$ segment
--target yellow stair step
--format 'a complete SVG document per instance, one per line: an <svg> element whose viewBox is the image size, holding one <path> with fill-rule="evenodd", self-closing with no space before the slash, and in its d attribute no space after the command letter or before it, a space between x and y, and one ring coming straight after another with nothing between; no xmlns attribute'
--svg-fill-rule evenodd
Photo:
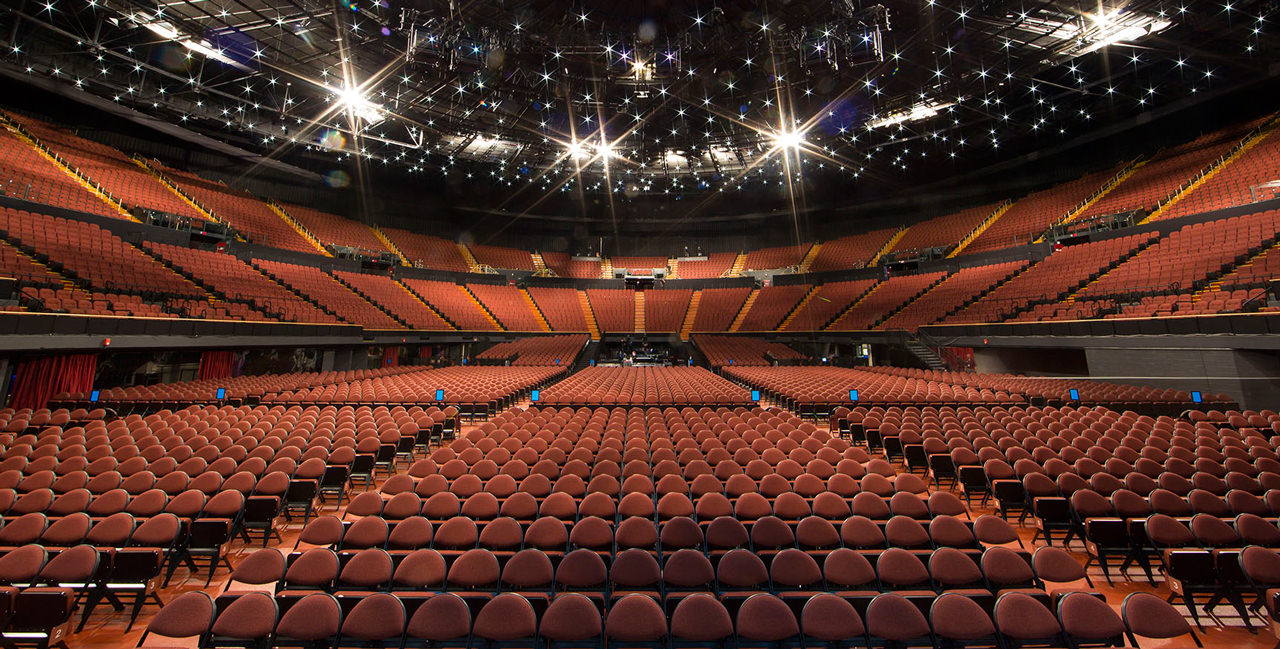
<svg viewBox="0 0 1280 649"><path fill-rule="evenodd" d="M759 294L759 288L753 288L729 328L729 332L737 332L741 326L743 321L750 310Z"/></svg>
<svg viewBox="0 0 1280 649"><path fill-rule="evenodd" d="M681 341L688 341L690 338L691 331L696 321L696 316L702 295L702 290L699 289L694 291L688 306L681 328Z"/></svg>
<svg viewBox="0 0 1280 649"><path fill-rule="evenodd" d="M588 295L582 290L577 290L580 307L581 308L592 340L600 340L601 336L590 302Z"/></svg>
<svg viewBox="0 0 1280 649"><path fill-rule="evenodd" d="M811 246L802 259L798 267L798 273L807 273L818 254L823 243L817 242Z"/></svg>
<svg viewBox="0 0 1280 649"><path fill-rule="evenodd" d="M784 331L798 315L809 301L814 298L820 289L820 285L813 285L801 300L784 319L776 329L778 331Z"/></svg>
<svg viewBox="0 0 1280 649"><path fill-rule="evenodd" d="M645 315L645 300L644 291L635 291L634 302L634 322L633 331L637 333L644 333L646 324Z"/></svg>
<svg viewBox="0 0 1280 649"><path fill-rule="evenodd" d="M270 210L283 220L301 236L305 240L309 243L322 255L332 257L332 255L315 236L311 233L299 222L286 212L282 206L272 200L268 200L266 203Z"/></svg>
<svg viewBox="0 0 1280 649"><path fill-rule="evenodd" d="M1195 180L1177 191L1143 219L1139 224L1140 225L1156 220L1180 200L1194 191L1248 151L1273 133L1280 122L1273 120L1250 136L1234 151L1227 156L1215 162Z"/></svg>
<svg viewBox="0 0 1280 649"><path fill-rule="evenodd" d="M903 238L909 229L909 226L902 228L895 233L866 265L873 266L877 264L881 258L893 250L894 246Z"/></svg>
<svg viewBox="0 0 1280 649"><path fill-rule="evenodd" d="M69 165L51 153L45 146L29 136L5 117L0 116L10 133L19 140L32 147L35 152L72 179L81 186L104 202L126 219L135 222L141 222L128 211L120 201L111 196L101 188L80 174Z"/></svg>
<svg viewBox="0 0 1280 649"><path fill-rule="evenodd" d="M964 237L951 252L946 255L946 258L952 258L957 256L992 225L1014 205L1013 201L1007 200L997 208L981 222L968 234Z"/></svg>
<svg viewBox="0 0 1280 649"><path fill-rule="evenodd" d="M462 243L456 244L468 266L469 271L475 273L480 272L480 264L466 245Z"/></svg>
<svg viewBox="0 0 1280 649"><path fill-rule="evenodd" d="M540 327L541 331L550 332L551 328L540 309L535 302L527 289L521 287L520 293L526 304L533 314Z"/></svg>
<svg viewBox="0 0 1280 649"><path fill-rule="evenodd" d="M408 259L394 242L382 232L380 228L375 225L369 224L364 224L371 230L374 235L383 245L388 250L394 253L400 260L403 265L408 266L412 265Z"/></svg>

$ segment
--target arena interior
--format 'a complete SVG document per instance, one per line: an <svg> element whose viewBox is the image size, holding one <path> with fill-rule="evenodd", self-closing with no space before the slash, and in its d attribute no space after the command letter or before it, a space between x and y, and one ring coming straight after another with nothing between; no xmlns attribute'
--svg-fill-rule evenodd
<svg viewBox="0 0 1280 649"><path fill-rule="evenodd" d="M0 640L6 648L482 649L1217 648L1280 647L1280 7L1264 0L637 0L2 0L0 27Z"/></svg>

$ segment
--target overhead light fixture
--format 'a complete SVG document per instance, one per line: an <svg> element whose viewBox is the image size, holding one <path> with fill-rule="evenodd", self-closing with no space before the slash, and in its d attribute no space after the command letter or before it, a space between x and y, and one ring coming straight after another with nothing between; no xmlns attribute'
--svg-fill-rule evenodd
<svg viewBox="0 0 1280 649"><path fill-rule="evenodd" d="M1112 45L1129 44L1163 31L1172 26L1173 22L1159 15L1136 11L1115 9L1082 16L1065 16L1050 9L1043 9L1024 16L1008 15L1007 20L1017 24L1017 30L1028 34L1024 39L1028 46L1040 48L1050 53L1049 62L1058 62L1080 56Z"/></svg>
<svg viewBox="0 0 1280 649"><path fill-rule="evenodd" d="M133 22L162 38L179 44L191 51L246 72L253 72L251 68L229 56L206 40L196 39L181 32L172 24L166 21L148 20L141 14L132 14L128 18Z"/></svg>
<svg viewBox="0 0 1280 649"><path fill-rule="evenodd" d="M773 133L772 137L773 143L775 149L794 150L798 149L804 145L805 141L805 135L802 131L790 130L782 130Z"/></svg>
<svg viewBox="0 0 1280 649"><path fill-rule="evenodd" d="M356 87L347 86L341 89L334 89L335 95L340 106L349 114L364 121L370 125L376 124L384 119L385 115L382 107L372 102Z"/></svg>
<svg viewBox="0 0 1280 649"><path fill-rule="evenodd" d="M568 144L567 152L570 157L577 160L587 157L589 153L584 142L573 140Z"/></svg>
<svg viewBox="0 0 1280 649"><path fill-rule="evenodd" d="M866 128L871 129L880 128L910 122L925 120L936 116L944 110L956 104L952 102L944 102L933 100L928 100L917 103L909 108L889 112L884 116L867 123Z"/></svg>

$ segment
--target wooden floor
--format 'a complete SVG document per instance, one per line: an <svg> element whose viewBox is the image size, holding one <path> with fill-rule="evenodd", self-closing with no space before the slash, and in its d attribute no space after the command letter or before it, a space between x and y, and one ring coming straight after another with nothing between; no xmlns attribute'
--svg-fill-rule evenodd
<svg viewBox="0 0 1280 649"><path fill-rule="evenodd" d="M94 649L110 647L132 647L137 644L147 623L159 608L148 604L131 631L124 631L129 619L127 613L114 611L105 603L98 607L83 631L70 637L67 642L71 649ZM1268 621L1256 617L1251 621L1257 633L1250 633L1232 607L1225 604L1216 608L1217 617L1209 619L1201 615L1206 630L1198 634L1206 647L1213 649L1233 647L1273 647L1278 644ZM1096 589L1104 593L1107 600L1118 612L1124 597L1131 592L1146 591L1166 597L1170 594L1157 575L1157 587L1152 589L1139 569L1133 569L1130 576L1137 581L1117 582L1114 587L1109 587L1099 568L1090 568L1090 576ZM204 587L207 574L191 575L184 566L174 576L169 587L162 590L161 597L166 602L183 593L202 589L213 595L222 591L229 574L225 567L216 573L210 586ZM269 543L267 547L278 547L287 552L292 549L302 527L300 521L289 524L277 524L283 540L278 543ZM1194 647L1188 636L1170 641L1140 640L1143 649L1168 649ZM247 546L241 541L236 541L228 552L233 566L261 545ZM1031 549L1034 531L1029 525L1020 530L1023 542ZM176 642L165 638L148 638L148 645L174 647ZM1079 541L1074 541L1070 549L1083 563L1087 557ZM345 508L330 504L320 507L320 513L335 513L341 516ZM973 514L991 513L990 509L974 508ZM902 464L895 464L898 471L906 471ZM238 585L237 590L246 590L252 587ZM1042 539L1034 545L1044 545ZM194 641L187 646L195 647Z"/></svg>

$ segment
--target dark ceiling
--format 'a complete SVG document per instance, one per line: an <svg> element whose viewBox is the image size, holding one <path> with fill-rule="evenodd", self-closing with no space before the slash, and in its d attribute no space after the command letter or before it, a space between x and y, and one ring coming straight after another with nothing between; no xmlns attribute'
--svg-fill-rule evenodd
<svg viewBox="0 0 1280 649"><path fill-rule="evenodd" d="M876 199L1108 134L1116 138L1145 117L1182 110L1276 78L1276 3L1155 0L1116 2L790 0L786 1L436 0L6 0L0 10L1 57L12 73L54 81L246 149L328 174L331 181L446 193L463 206L509 214L558 215L583 219L674 218L813 209ZM1100 149L1077 146L1076 161Z"/></svg>

